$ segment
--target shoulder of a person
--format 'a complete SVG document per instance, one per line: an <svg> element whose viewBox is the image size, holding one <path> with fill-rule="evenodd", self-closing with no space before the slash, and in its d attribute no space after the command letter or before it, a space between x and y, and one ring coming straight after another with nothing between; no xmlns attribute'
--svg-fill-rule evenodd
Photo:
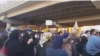
<svg viewBox="0 0 100 56"><path fill-rule="evenodd" d="M50 47L45 50L47 51L51 51L53 48Z"/></svg>
<svg viewBox="0 0 100 56"><path fill-rule="evenodd" d="M95 37L100 37L98 36L95 35L91 36L92 38Z"/></svg>
<svg viewBox="0 0 100 56"><path fill-rule="evenodd" d="M93 39L94 40L95 39L99 39L100 37L95 35L92 36L88 39Z"/></svg>

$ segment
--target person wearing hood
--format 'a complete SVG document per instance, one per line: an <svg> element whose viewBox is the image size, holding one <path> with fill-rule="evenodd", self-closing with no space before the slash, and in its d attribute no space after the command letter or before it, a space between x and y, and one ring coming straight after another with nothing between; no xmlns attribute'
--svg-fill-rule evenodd
<svg viewBox="0 0 100 56"><path fill-rule="evenodd" d="M62 47L63 43L63 38L62 37L58 35L57 37L56 35L53 41L53 45L50 47L46 49L46 56L68 56L67 52L65 50L64 51Z"/></svg>
<svg viewBox="0 0 100 56"><path fill-rule="evenodd" d="M20 36L20 30L16 30L12 31L13 32L9 35L9 39L6 44L5 47L7 51L7 56L22 56L23 54L22 49L19 38Z"/></svg>
<svg viewBox="0 0 100 56"><path fill-rule="evenodd" d="M96 30L92 29L92 31L90 31L91 35L91 36L88 40L86 47L86 49L87 53L93 56L100 56L100 37L98 35Z"/></svg>
<svg viewBox="0 0 100 56"><path fill-rule="evenodd" d="M29 46L27 46L24 48L23 49L22 45L20 41L21 35L21 31L19 30L13 30L9 36L9 38L6 43L5 46L5 48L7 52L7 54L6 52L7 56L25 56L25 51L26 51L28 50L24 50L29 48L26 48ZM27 45L28 45L34 41L31 39L30 38L27 42Z"/></svg>
<svg viewBox="0 0 100 56"><path fill-rule="evenodd" d="M35 54L34 50L35 42L34 43L35 39L35 36L34 35L36 34L29 29L28 30L26 29L23 36L23 40L21 42L22 45L25 50L25 52L26 56L34 56ZM27 44L27 43L29 39L32 39L32 42L29 44Z"/></svg>

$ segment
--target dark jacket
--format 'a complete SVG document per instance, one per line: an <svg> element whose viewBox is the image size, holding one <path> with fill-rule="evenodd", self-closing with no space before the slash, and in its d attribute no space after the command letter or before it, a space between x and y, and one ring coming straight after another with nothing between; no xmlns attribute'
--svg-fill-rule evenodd
<svg viewBox="0 0 100 56"><path fill-rule="evenodd" d="M44 43L42 48L39 43L37 46L36 49L36 56L46 56L46 49L52 45L52 42L48 41Z"/></svg>
<svg viewBox="0 0 100 56"><path fill-rule="evenodd" d="M3 41L0 37L0 49L1 49L3 45Z"/></svg>
<svg viewBox="0 0 100 56"><path fill-rule="evenodd" d="M46 56L68 56L67 52L66 51L62 49L63 39L61 36L55 36L54 40L53 41L53 45L50 47L46 49Z"/></svg>
<svg viewBox="0 0 100 56"><path fill-rule="evenodd" d="M83 36L82 38L81 36L81 41L79 43L78 41L77 48L78 51L82 56L85 50L86 44L88 40L87 38Z"/></svg>
<svg viewBox="0 0 100 56"><path fill-rule="evenodd" d="M22 47L23 47L25 51L24 51L26 56L34 56L34 48L35 44L34 40L35 42L34 34L28 35L28 33L25 33L24 37L23 35L23 40L21 41ZM33 38L33 42L32 42L29 44L27 44L27 43L30 38Z"/></svg>
<svg viewBox="0 0 100 56"><path fill-rule="evenodd" d="M19 40L18 38L19 36L19 30L16 30L12 31L12 33L10 35L9 39L6 44L5 48L7 49L7 56L25 56L23 54L23 50Z"/></svg>

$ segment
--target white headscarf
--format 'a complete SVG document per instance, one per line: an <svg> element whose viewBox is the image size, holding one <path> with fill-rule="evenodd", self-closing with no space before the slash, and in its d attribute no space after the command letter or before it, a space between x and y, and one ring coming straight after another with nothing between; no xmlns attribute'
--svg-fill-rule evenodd
<svg viewBox="0 0 100 56"><path fill-rule="evenodd" d="M39 44L40 44L41 47L43 47L43 44L50 39L51 39L52 33L48 32L44 32L41 37L40 40Z"/></svg>

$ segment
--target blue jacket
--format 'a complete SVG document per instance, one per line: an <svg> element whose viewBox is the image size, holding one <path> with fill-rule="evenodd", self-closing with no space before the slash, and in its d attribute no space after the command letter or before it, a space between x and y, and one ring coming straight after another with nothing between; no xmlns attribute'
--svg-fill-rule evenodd
<svg viewBox="0 0 100 56"><path fill-rule="evenodd" d="M55 36L54 40L53 41L53 45L50 47L46 49L46 56L68 56L67 52L66 51L62 49L63 39L61 36Z"/></svg>
<svg viewBox="0 0 100 56"><path fill-rule="evenodd" d="M99 52L100 52L100 37L93 35L89 38L89 39L86 46L86 50L89 54L94 55Z"/></svg>
<svg viewBox="0 0 100 56"><path fill-rule="evenodd" d="M47 48L46 52L46 56L68 56L68 55L65 50L59 49L55 49L51 47L49 48Z"/></svg>
<svg viewBox="0 0 100 56"><path fill-rule="evenodd" d="M66 39L69 35L70 34L66 32L62 35L63 39Z"/></svg>

